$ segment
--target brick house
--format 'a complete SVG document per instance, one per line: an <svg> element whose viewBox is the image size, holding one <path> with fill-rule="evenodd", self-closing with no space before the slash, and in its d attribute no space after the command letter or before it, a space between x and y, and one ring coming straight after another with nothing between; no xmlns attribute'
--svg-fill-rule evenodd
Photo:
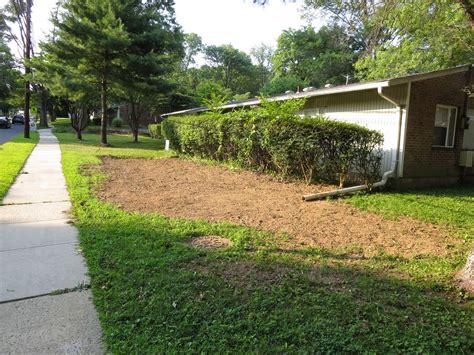
<svg viewBox="0 0 474 355"><path fill-rule="evenodd" d="M467 95L466 88L474 84L474 75L473 64L443 70L369 82L317 89L308 88L301 92L274 96L269 100L280 101L295 98L307 98L306 104L300 115L309 116L322 115L331 119L354 123L380 131L384 136L384 152L382 172L393 172L391 182L397 187L417 187L454 184L463 179L467 180L474 179L474 172L472 168L474 157L474 98ZM255 99L226 104L223 109L228 110L259 105L260 100ZM173 115L194 114L206 111L206 107L164 114L164 118Z"/></svg>

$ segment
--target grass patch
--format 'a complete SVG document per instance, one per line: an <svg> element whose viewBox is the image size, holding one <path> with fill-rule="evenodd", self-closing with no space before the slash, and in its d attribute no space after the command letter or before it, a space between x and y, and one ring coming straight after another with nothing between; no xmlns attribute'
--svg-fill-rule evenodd
<svg viewBox="0 0 474 355"><path fill-rule="evenodd" d="M404 192L391 192L357 195L345 200L356 207L370 212L383 214L388 218L397 218L401 216L407 216L427 222L440 225L444 225L454 227L462 233L467 241L472 241L472 236L474 233L474 186L456 186L458 187L443 188L424 190L416 190Z"/></svg>
<svg viewBox="0 0 474 355"><path fill-rule="evenodd" d="M101 156L160 158L169 154L161 150L163 142L144 138L140 144L131 143L131 136L109 135L110 147L98 147L99 136L86 134L80 143L70 133L58 133L62 151L63 168L73 205L82 248L89 267L92 291L103 329L108 350L114 353L234 352L289 353L336 352L427 352L470 353L474 346L474 309L457 301L447 276L458 266L458 259L439 260L433 256L405 259L384 255L365 260L354 260L349 253L338 250L310 249L284 253L275 248L275 235L236 225L165 218L157 214L128 213L112 205L99 201L91 191L105 178L93 170L83 175L81 166L99 164ZM193 237L217 234L232 241L232 246L224 249L196 249L188 244Z"/></svg>
<svg viewBox="0 0 474 355"><path fill-rule="evenodd" d="M71 125L71 120L68 118L57 118L56 121L50 123L55 127L55 133L75 133L74 129ZM127 134L131 135L131 128L127 125L123 125L120 128L114 127L110 124L109 124L106 130L110 133L121 134ZM90 124L82 131L83 135L85 133L96 134L100 134L101 126L99 125L94 125ZM147 133L142 136L148 137Z"/></svg>
<svg viewBox="0 0 474 355"><path fill-rule="evenodd" d="M11 140L1 145L0 146L0 201L4 198L8 190L14 181L16 177L22 168L26 160L38 141L39 137L38 132L30 132L30 139L25 139L22 134L20 134Z"/></svg>

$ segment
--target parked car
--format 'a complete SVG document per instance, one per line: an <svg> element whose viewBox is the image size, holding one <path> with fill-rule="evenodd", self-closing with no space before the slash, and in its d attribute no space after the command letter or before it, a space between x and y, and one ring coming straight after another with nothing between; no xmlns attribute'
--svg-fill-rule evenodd
<svg viewBox="0 0 474 355"><path fill-rule="evenodd" d="M22 115L14 115L12 121L13 124L17 123L22 124L24 124L24 116Z"/></svg>
<svg viewBox="0 0 474 355"><path fill-rule="evenodd" d="M9 128L11 127L11 123L8 117L2 116L0 116L0 128Z"/></svg>

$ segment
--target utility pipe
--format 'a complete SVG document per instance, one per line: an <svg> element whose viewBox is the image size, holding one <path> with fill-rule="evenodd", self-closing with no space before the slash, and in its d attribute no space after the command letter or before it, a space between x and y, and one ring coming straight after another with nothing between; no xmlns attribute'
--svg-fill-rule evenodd
<svg viewBox="0 0 474 355"><path fill-rule="evenodd" d="M385 95L382 87L378 87L377 90L378 95L387 101L391 103L397 107L399 111L399 120L397 138L397 142L396 159L392 166L390 170L384 173L381 180L373 184L372 187L376 188L385 186L388 180L388 178L395 174L396 177L399 164L399 153L400 149L401 135L403 116L403 110L402 106ZM304 201L310 201L322 199L331 196L337 196L355 192L364 190L368 189L368 185L360 185L356 186L345 188L314 194L305 195L302 197Z"/></svg>

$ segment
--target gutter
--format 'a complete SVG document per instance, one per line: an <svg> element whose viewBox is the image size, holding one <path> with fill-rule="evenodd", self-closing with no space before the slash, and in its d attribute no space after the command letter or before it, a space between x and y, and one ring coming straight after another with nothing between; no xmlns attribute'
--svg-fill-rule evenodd
<svg viewBox="0 0 474 355"><path fill-rule="evenodd" d="M394 105L399 111L399 122L398 127L397 142L396 159L392 166L390 170L384 173L381 180L373 184L371 188L377 188L385 186L389 178L393 176L397 177L398 173L399 164L400 156L400 147L402 126L403 116L403 106L394 101L388 97L383 93L383 86L377 87L377 92L380 97ZM319 200L331 196L338 196L346 194L369 189L367 185L359 185L356 186L345 188L314 194L305 195L302 197L304 201L308 201Z"/></svg>

